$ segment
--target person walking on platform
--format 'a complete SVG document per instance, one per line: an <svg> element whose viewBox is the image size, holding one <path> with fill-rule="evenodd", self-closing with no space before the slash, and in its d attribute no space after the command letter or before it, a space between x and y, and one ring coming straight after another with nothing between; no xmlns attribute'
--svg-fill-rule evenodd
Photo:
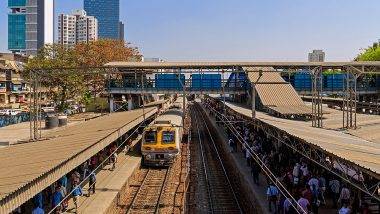
<svg viewBox="0 0 380 214"><path fill-rule="evenodd" d="M92 195L91 194L91 190L93 194L95 194L96 182L96 176L94 171L92 171L89 176L89 181L88 196Z"/></svg>
<svg viewBox="0 0 380 214"><path fill-rule="evenodd" d="M350 203L350 190L346 187L348 186L344 185L343 186L341 190L339 200L338 200L342 205L345 204L349 205Z"/></svg>
<svg viewBox="0 0 380 214"><path fill-rule="evenodd" d="M115 152L111 154L110 160L112 164L111 170L113 171L116 167L117 157L117 153Z"/></svg>
<svg viewBox="0 0 380 214"><path fill-rule="evenodd" d="M37 205L34 206L36 207L32 210L32 214L44 214L45 213L43 209Z"/></svg>
<svg viewBox="0 0 380 214"><path fill-rule="evenodd" d="M72 192L75 209L76 214L78 210L78 203L79 197L83 194L82 191L81 187L77 184L79 183L74 183L74 188Z"/></svg>
<svg viewBox="0 0 380 214"><path fill-rule="evenodd" d="M329 187L332 194L333 204L333 208L337 208L337 204L339 196L340 190L340 183L335 177L334 179L329 181Z"/></svg>
<svg viewBox="0 0 380 214"><path fill-rule="evenodd" d="M34 204L38 207L41 208L43 208L43 195L41 191L40 193L36 194L33 199Z"/></svg>
<svg viewBox="0 0 380 214"><path fill-rule="evenodd" d="M228 142L230 149L230 153L233 153L234 151L233 147L235 146L233 146L234 142L232 138L230 138Z"/></svg>
<svg viewBox="0 0 380 214"><path fill-rule="evenodd" d="M61 191L61 187L59 185L55 187L55 192L53 193L52 200L52 206L53 210L55 207L55 213L59 213L61 212L61 208L62 208L60 204L63 199L63 196Z"/></svg>
<svg viewBox="0 0 380 214"><path fill-rule="evenodd" d="M299 213L306 214L310 213L309 212L310 204L309 200L305 197L305 194L303 194L301 198L297 201L298 205L299 205L298 208Z"/></svg>
<svg viewBox="0 0 380 214"><path fill-rule="evenodd" d="M271 182L268 187L267 190L267 196L269 212L272 212L272 203L274 208L274 213L277 213L277 203L279 192L277 187Z"/></svg>

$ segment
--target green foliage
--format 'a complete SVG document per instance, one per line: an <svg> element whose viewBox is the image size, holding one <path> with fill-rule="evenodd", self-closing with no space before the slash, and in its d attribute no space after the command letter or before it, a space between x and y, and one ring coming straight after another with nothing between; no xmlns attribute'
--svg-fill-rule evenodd
<svg viewBox="0 0 380 214"><path fill-rule="evenodd" d="M329 75L340 74L345 73L340 70L338 69L333 70L335 69L330 69L323 71L324 76L325 75Z"/></svg>
<svg viewBox="0 0 380 214"><path fill-rule="evenodd" d="M136 48L131 47L122 41L116 40L100 40L87 43L81 43L71 48L58 44L47 45L38 51L37 56L29 60L23 75L27 80L31 77L38 80L42 87L48 90L51 98L55 103L60 111L65 110L68 106L67 100L73 100L78 103L87 104L91 103L91 98L102 95L104 91L106 83L106 77L104 69L99 68L108 62L115 61L124 61L141 60L141 56ZM104 102L96 104L104 109Z"/></svg>
<svg viewBox="0 0 380 214"><path fill-rule="evenodd" d="M359 54L357 58L356 57L356 61L380 61L380 47L377 45L373 45L373 46L366 49L363 53Z"/></svg>
<svg viewBox="0 0 380 214"><path fill-rule="evenodd" d="M104 112L108 111L108 102L107 98L91 98L87 104L86 105L86 111L95 112Z"/></svg>

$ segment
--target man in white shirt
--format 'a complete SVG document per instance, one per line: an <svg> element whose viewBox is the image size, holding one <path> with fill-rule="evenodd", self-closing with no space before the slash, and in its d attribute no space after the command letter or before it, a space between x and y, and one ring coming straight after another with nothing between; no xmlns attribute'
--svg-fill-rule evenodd
<svg viewBox="0 0 380 214"><path fill-rule="evenodd" d="M341 203L342 204L347 204L347 206L350 202L350 190L345 186L347 185L343 185L343 187L340 194L339 200Z"/></svg>

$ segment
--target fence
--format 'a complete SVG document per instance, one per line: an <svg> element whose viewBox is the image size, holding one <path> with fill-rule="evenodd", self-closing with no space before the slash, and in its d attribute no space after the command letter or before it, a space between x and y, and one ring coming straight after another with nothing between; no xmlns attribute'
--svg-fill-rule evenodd
<svg viewBox="0 0 380 214"><path fill-rule="evenodd" d="M30 116L29 113L21 113L17 115L4 115L0 116L0 127L3 127L19 123L26 122L30 120Z"/></svg>

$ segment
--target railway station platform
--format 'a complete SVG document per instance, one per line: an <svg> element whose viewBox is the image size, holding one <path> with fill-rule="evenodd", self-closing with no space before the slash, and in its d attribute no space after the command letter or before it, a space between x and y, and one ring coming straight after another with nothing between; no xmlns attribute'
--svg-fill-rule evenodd
<svg viewBox="0 0 380 214"><path fill-rule="evenodd" d="M143 110L139 109L130 111L111 114L74 125L63 128L53 132L50 132L43 136L44 140L31 143L20 144L0 149L0 155L1 159L0 168L0 213L8 213L21 205L81 164L116 140L123 136L125 133L134 128L144 121ZM145 118L153 117L157 111L156 107L145 108Z"/></svg>
<svg viewBox="0 0 380 214"><path fill-rule="evenodd" d="M285 120L287 119L277 118L261 112L256 112L257 119L276 127L286 132L291 135L302 139L308 143L319 147L325 151L347 160L380 176L380 143L376 143L363 139L359 137L344 133L339 131L323 129L312 127L307 122L303 121ZM251 109L246 108L237 104L226 102L226 105L238 113L251 118L252 114Z"/></svg>
<svg viewBox="0 0 380 214"><path fill-rule="evenodd" d="M112 208L117 205L119 194L128 184L129 180L134 173L140 166L141 160L141 156L139 156L134 152L129 152L127 155L120 153L118 157L118 161L116 167L114 171L110 171L111 165L106 166L96 174L96 185L95 194L91 194L88 198L88 185L87 183L83 189L84 195L79 198L78 204L78 208L77 213L85 214L102 213L112 213ZM74 205L73 200L69 200L68 211L65 213L75 213Z"/></svg>

